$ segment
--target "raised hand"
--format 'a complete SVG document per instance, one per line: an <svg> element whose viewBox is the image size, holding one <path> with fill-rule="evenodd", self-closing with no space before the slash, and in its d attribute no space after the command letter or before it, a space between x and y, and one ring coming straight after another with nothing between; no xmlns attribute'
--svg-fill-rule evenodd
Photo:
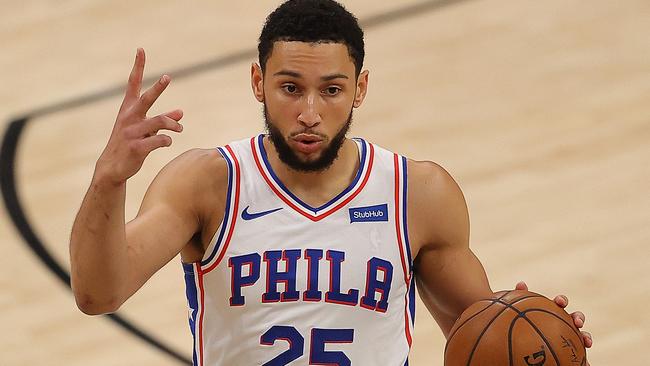
<svg viewBox="0 0 650 366"><path fill-rule="evenodd" d="M159 134L160 129L181 132L183 128L179 122L183 115L182 110L175 110L152 117L147 117L147 112L169 84L171 80L168 75L164 75L150 88L141 94L141 90L145 61L144 49L138 48L133 68L128 80L128 84L122 104L118 113L114 127L107 145L97 162L95 174L108 181L115 184L121 184L138 172L149 153L158 148L170 146L173 141L169 135Z"/></svg>

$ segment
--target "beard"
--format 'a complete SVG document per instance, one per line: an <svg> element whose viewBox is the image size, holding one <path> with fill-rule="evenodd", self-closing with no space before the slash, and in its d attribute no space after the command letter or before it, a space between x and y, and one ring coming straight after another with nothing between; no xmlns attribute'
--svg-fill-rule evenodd
<svg viewBox="0 0 650 366"><path fill-rule="evenodd" d="M324 171L330 167L338 157L339 152L345 140L346 135L352 123L352 110L350 111L347 121L335 135L316 160L301 160L299 156L294 152L280 131L274 124L269 115L266 106L264 102L264 111L265 126L271 141L279 155L279 159L290 168L295 171L307 173L320 172ZM327 137L321 134L316 133L307 128L294 133L291 136L303 133L316 134L327 141Z"/></svg>

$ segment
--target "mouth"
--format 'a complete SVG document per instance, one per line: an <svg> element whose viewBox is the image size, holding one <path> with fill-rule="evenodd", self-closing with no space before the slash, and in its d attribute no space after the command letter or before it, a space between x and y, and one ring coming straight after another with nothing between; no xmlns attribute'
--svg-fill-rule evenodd
<svg viewBox="0 0 650 366"><path fill-rule="evenodd" d="M297 150L305 154L311 154L317 151L323 143L323 138L317 135L301 133L295 136L291 137L291 141L292 141Z"/></svg>

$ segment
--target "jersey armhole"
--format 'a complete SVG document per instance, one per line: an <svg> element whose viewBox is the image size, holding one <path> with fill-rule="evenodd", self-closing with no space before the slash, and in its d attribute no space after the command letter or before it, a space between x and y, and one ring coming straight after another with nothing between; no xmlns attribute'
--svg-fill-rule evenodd
<svg viewBox="0 0 650 366"><path fill-rule="evenodd" d="M217 148L227 164L228 170L228 185L223 219L213 236L200 264L203 273L208 272L217 266L225 253L234 229L237 217L239 203L240 181L240 166L234 152L230 146L226 146Z"/></svg>

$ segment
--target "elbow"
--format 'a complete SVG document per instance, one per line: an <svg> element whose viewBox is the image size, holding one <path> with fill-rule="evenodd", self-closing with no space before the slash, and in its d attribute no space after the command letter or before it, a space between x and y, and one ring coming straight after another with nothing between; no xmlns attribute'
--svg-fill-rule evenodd
<svg viewBox="0 0 650 366"><path fill-rule="evenodd" d="M118 301L117 297L112 297L105 299L99 299L95 297L91 296L87 294L79 293L75 291L74 295L76 304L80 311L87 315L102 315L116 312L120 307L122 303L121 301Z"/></svg>
<svg viewBox="0 0 650 366"><path fill-rule="evenodd" d="M119 294L118 289L102 285L98 285L84 280L78 276L77 277L73 270L71 278L71 287L77 307L82 312L87 315L102 315L116 312L125 301Z"/></svg>
<svg viewBox="0 0 650 366"><path fill-rule="evenodd" d="M111 302L106 302L104 303L96 302L90 299L81 299L75 296L77 306L84 314L93 316L96 315L102 315L116 312L119 308L118 304Z"/></svg>

